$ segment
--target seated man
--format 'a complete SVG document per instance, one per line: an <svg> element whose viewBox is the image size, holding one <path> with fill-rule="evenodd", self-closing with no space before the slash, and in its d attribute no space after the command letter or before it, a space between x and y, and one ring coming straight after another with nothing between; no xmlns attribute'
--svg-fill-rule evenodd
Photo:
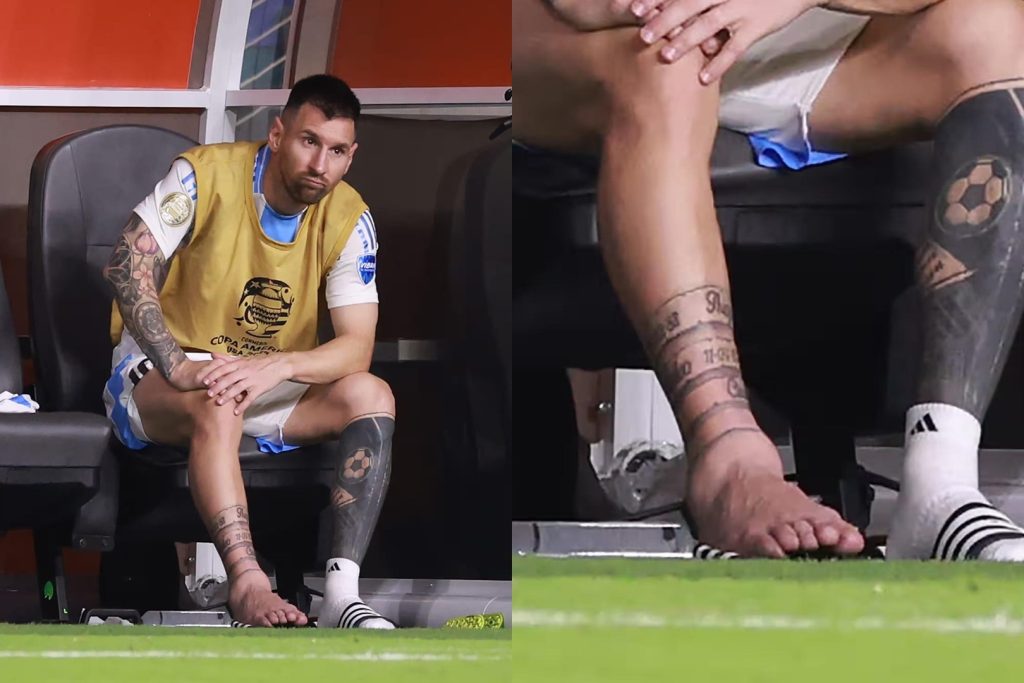
<svg viewBox="0 0 1024 683"><path fill-rule="evenodd" d="M841 554L860 552L864 541L857 530L783 480L779 457L749 411L733 334L728 281L710 185L709 158L717 124L752 135L757 149L769 148L794 167L821 159L815 148L849 153L927 137L935 138L934 212L917 260L925 336L916 404L908 410L903 486L889 541L890 558L1024 560L1024 532L978 492L977 459L981 424L1019 321L1024 270L1024 241L1020 225L1024 170L1024 5L1016 0L634 0L515 0L513 7L513 64L516 93L515 137L523 146L600 155L598 210L601 245L610 276L670 400L691 453L686 502L703 541L739 553L774 557L825 546Z"/></svg>
<svg viewBox="0 0 1024 683"><path fill-rule="evenodd" d="M229 608L235 620L251 625L304 625L307 616L274 593L255 556L238 457L242 433L255 437L263 451L279 452L333 438L341 439L342 453L331 495L334 536L319 627L393 628L358 598L358 572L388 486L395 407L388 384L368 373L374 344L378 302L374 277L377 240L373 218L358 193L342 181L356 153L355 126L361 106L348 85L333 76L317 75L298 81L265 142L206 145L182 153L152 193L136 207L104 271L116 294L112 319L113 371L103 396L118 437L129 448L140 449L151 443L189 447L189 481L194 502L222 559L229 579ZM323 286L336 338L317 346L318 293Z"/></svg>

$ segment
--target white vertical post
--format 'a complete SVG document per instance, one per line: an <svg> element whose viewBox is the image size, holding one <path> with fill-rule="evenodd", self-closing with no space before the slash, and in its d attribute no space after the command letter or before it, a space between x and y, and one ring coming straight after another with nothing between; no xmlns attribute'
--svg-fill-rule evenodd
<svg viewBox="0 0 1024 683"><path fill-rule="evenodd" d="M219 0L215 9L203 85L209 93L209 104L200 121L200 142L205 144L234 140L234 114L226 110L226 92L239 89L246 34L253 0Z"/></svg>
<svg viewBox="0 0 1024 683"><path fill-rule="evenodd" d="M632 369L615 369L614 410L612 440L612 452L617 453L629 444L639 440L648 441L651 437L652 400L651 375L648 371Z"/></svg>

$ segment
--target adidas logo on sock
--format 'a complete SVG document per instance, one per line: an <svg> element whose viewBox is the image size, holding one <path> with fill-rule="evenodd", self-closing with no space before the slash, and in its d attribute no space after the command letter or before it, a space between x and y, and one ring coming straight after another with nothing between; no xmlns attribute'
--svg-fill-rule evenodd
<svg viewBox="0 0 1024 683"><path fill-rule="evenodd" d="M915 423L909 434L914 435L923 432L937 432L939 431L931 417L930 413L927 413Z"/></svg>
<svg viewBox="0 0 1024 683"><path fill-rule="evenodd" d="M331 564L331 566L327 569L328 573L336 571L340 571L340 566L338 562L335 562Z"/></svg>

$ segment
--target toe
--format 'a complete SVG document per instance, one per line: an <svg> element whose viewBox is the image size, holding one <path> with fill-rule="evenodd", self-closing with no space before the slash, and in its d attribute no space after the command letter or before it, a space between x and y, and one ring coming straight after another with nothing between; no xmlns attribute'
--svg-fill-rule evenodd
<svg viewBox="0 0 1024 683"><path fill-rule="evenodd" d="M774 537L770 533L762 533L750 534L741 545L740 554L754 557L781 558L785 557L785 552Z"/></svg>
<svg viewBox="0 0 1024 683"><path fill-rule="evenodd" d="M864 539L861 533L854 527L848 526L841 532L839 540L835 547L838 552L845 554L853 554L860 553L864 548Z"/></svg>
<svg viewBox="0 0 1024 683"><path fill-rule="evenodd" d="M791 525L783 523L772 527L771 534L781 548L786 553L791 553L799 550L801 546L801 542L797 533Z"/></svg>
<svg viewBox="0 0 1024 683"><path fill-rule="evenodd" d="M797 520L792 526L799 539L801 549L808 551L813 551L819 548L819 543L813 527L807 520Z"/></svg>
<svg viewBox="0 0 1024 683"><path fill-rule="evenodd" d="M828 547L832 547L836 546L840 539L839 525L831 521L823 522L818 521L813 524L814 533L820 546Z"/></svg>

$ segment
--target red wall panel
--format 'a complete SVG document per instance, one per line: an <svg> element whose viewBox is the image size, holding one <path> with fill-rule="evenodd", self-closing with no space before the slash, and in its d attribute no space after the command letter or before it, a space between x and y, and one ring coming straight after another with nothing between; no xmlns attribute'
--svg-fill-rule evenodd
<svg viewBox="0 0 1024 683"><path fill-rule="evenodd" d="M508 0L430 0L343 0L341 9L331 73L344 79L353 87L454 87L505 86L511 84L511 8Z"/></svg>
<svg viewBox="0 0 1024 683"><path fill-rule="evenodd" d="M0 0L0 84L12 86L142 87L155 88L186 88L200 0L176 0L163 2L135 0Z"/></svg>

